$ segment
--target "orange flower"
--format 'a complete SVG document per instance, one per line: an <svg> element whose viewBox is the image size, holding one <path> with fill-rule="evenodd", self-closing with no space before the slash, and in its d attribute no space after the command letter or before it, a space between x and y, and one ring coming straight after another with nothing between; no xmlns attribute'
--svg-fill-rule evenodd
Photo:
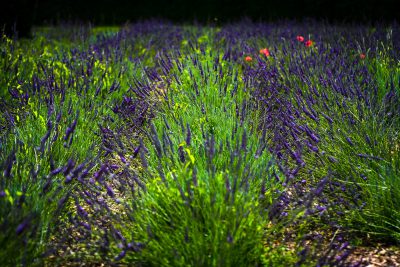
<svg viewBox="0 0 400 267"><path fill-rule="evenodd" d="M362 53L359 55L361 59L365 59L366 55L363 53Z"/></svg>
<svg viewBox="0 0 400 267"><path fill-rule="evenodd" d="M262 49L261 48L259 52L261 52L259 53L265 55L266 57L270 56L270 53L268 49L266 48Z"/></svg>
<svg viewBox="0 0 400 267"><path fill-rule="evenodd" d="M252 57L248 56L246 56L245 59L245 61L250 62L252 61Z"/></svg>
<svg viewBox="0 0 400 267"><path fill-rule="evenodd" d="M304 41L304 37L299 35L295 38L300 42L303 42Z"/></svg>
<svg viewBox="0 0 400 267"><path fill-rule="evenodd" d="M314 43L312 40L308 40L305 42L305 46L307 47L311 47Z"/></svg>

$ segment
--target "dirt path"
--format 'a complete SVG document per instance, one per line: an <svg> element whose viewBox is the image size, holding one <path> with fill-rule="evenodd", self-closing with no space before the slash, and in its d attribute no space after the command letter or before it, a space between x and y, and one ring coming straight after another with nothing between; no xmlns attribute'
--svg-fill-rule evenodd
<svg viewBox="0 0 400 267"><path fill-rule="evenodd" d="M355 248L354 252L350 255L346 261L346 265L351 266L360 266L375 267L375 266L379 267L383 266L386 267L396 267L400 266L400 247L384 247L379 245L376 247L359 247Z"/></svg>

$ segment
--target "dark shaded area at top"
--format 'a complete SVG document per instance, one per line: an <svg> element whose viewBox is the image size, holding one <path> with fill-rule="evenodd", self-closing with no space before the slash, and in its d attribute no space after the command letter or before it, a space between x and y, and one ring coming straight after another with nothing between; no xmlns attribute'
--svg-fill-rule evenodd
<svg viewBox="0 0 400 267"><path fill-rule="evenodd" d="M66 21L90 22L96 25L119 25L128 21L133 22L141 19L156 18L162 18L177 22L223 23L237 20L246 17L256 20L270 21L280 19L297 19L310 18L321 19L336 22L370 22L379 21L386 22L399 21L400 12L395 7L395 3L400 0L339 0L335 1L323 0L274 0L219 0L140 0L90 0L86 1L80 0L14 0L0 6L0 25L5 28L6 33L11 34L15 28L20 36L28 36L32 25L41 25Z"/></svg>

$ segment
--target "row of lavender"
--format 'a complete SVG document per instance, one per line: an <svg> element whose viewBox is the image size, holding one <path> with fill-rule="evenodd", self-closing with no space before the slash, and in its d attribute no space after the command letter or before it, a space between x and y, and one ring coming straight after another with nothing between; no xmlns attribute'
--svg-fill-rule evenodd
<svg viewBox="0 0 400 267"><path fill-rule="evenodd" d="M306 213L315 216L315 223L319 225L330 226L333 231L352 233L352 239L370 237L374 241L378 240L397 245L399 241L399 192L397 188L399 183L399 95L400 89L398 48L400 44L399 33L396 28L374 29L355 27L344 28L332 27L315 29L310 24L308 29L301 28L294 32L290 30L278 34L272 29L263 25L239 31L250 37L259 36L259 32L270 32L272 38L267 37L262 44L258 38L251 42L246 53L254 55L256 50L265 45L270 48L267 56L263 50L246 66L245 79L255 88L254 95L264 113L264 118L260 123L260 128L269 132L270 149L283 164L283 168L291 188L290 202L295 205L305 205ZM318 195L318 200L308 202L305 192L310 192ZM233 35L229 42L238 42Z"/></svg>
<svg viewBox="0 0 400 267"><path fill-rule="evenodd" d="M338 231L359 231L361 238L370 233L377 233L376 238L391 243L399 241L398 204L399 157L398 122L399 102L398 33L391 30L397 27L371 29L360 27L347 29L311 24L281 24L273 25L242 23L218 29L173 26L167 23L149 22L126 27L116 34L92 36L87 31L73 32L70 36L50 34L49 42L38 36L34 46L27 50L22 41L3 39L2 48L4 74L1 83L10 92L2 93L3 131L1 142L3 175L1 182L1 244L7 254L16 255L4 264L28 265L34 261L75 261L116 263L122 261L150 264L160 255L145 248L158 248L160 238L149 225L147 229L138 223L147 208L139 205L155 205L146 197L146 191L155 187L153 180L168 176L168 171L191 163L192 149L204 147L204 161L213 165L214 149L220 152L219 164L230 157L237 157L241 147L246 150L247 133L226 131L239 143L239 150L230 150L229 144L215 143L221 118L210 116L202 105L215 105L215 98L233 102L238 90L248 94L244 104L236 106L236 127L243 127L243 121L255 121L257 128L250 133L261 138L257 151L268 148L284 176L280 191L264 188L262 174L257 174L261 183L260 192L272 199L264 207L274 227L264 239L270 248L263 252L268 257L291 264L307 262L332 264L344 263L345 257L350 252L341 237L322 254L312 250L314 243L302 251L303 243L315 229L323 229L328 233ZM195 123L166 117L169 108L176 113L199 100L198 120L210 134L201 134L190 148ZM284 231L275 232L283 226L289 230L282 243L295 241L301 253L289 252L280 258L272 246ZM187 234L187 225L181 229L183 240L171 238L177 253L171 256L176 264L184 264L185 241L197 242ZM158 197L188 199L182 189L193 195L193 184ZM174 101L180 87L192 94L187 102ZM187 170L180 176L189 176L209 170L211 177L214 170L210 166L202 170ZM183 130L172 135L161 127L169 128L175 125ZM224 226L227 244L233 243L232 232ZM204 227L204 214L191 218ZM311 45L305 45L298 39L299 34L311 40ZM326 238L313 234L312 239L323 242ZM300 229L304 230L295 238L287 238ZM202 256L187 254L201 262ZM157 129L148 126L154 119ZM230 75L236 77L231 82L225 79ZM260 48L268 49L268 53L259 53ZM171 218L168 227L176 228ZM368 224L374 217L378 223ZM223 227L219 223L207 227ZM230 179L223 181L230 188ZM171 151L162 156L160 151Z"/></svg>
<svg viewBox="0 0 400 267"><path fill-rule="evenodd" d="M33 41L2 38L2 88L1 95L2 125L1 148L2 152L1 207L1 240L3 265L21 265L42 264L43 259L53 255L62 256L67 261L82 260L77 250L84 249L84 256L95 255L94 260L99 260L99 251L107 253L108 249L98 237L108 238L109 227L107 226L108 206L102 199L113 194L109 182L101 177L115 166L108 163L109 150L106 142L107 134L126 129L133 126L141 128L152 108L136 99L129 108L129 114L138 114L134 122L119 120L117 106L124 99L129 100L130 85L142 76L143 45L151 44L152 35L156 32L161 39L171 40L163 35L165 26L150 23L136 26L128 38L125 31L118 33L91 35L88 27L66 26L60 29L39 31ZM89 236L93 237L95 252L91 251L89 241L83 242ZM89 256L85 261L93 260ZM123 181L122 175L117 179ZM96 228L98 232L91 233ZM76 245L83 244L84 248Z"/></svg>

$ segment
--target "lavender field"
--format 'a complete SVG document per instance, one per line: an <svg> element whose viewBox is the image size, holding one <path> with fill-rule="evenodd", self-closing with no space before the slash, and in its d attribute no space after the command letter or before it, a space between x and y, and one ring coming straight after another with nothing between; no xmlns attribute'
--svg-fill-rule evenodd
<svg viewBox="0 0 400 267"><path fill-rule="evenodd" d="M254 23L246 20L222 26L178 25L163 21L150 20L120 27L96 27L72 24L35 28L31 39L2 37L0 44L0 266L400 266L400 28L398 24L348 25L308 22Z"/></svg>

